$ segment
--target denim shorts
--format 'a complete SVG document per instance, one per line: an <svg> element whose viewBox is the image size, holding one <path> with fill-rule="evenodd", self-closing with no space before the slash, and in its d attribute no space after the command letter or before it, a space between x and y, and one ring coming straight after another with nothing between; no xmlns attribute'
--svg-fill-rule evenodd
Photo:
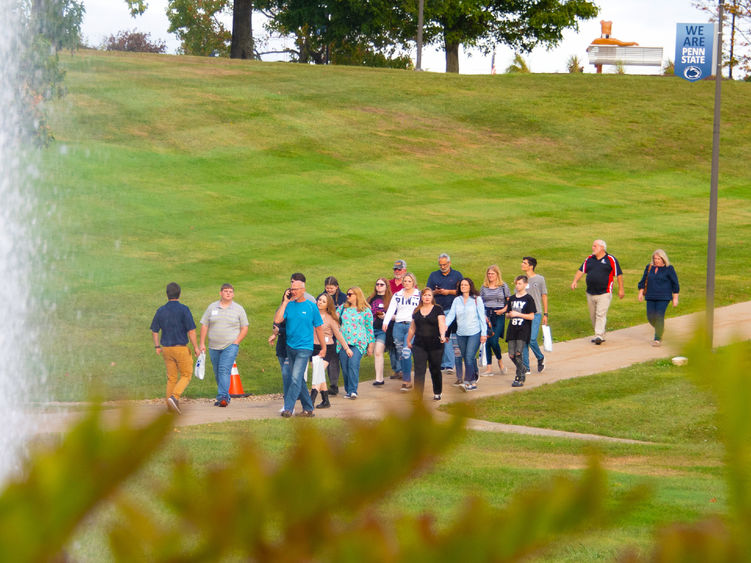
<svg viewBox="0 0 751 563"><path fill-rule="evenodd" d="M380 329L374 329L374 338L375 342L380 342L385 344L386 340L386 332Z"/></svg>

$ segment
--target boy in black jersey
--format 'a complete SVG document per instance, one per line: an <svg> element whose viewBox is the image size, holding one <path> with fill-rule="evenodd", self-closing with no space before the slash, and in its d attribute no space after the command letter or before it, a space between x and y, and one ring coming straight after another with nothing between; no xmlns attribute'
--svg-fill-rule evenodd
<svg viewBox="0 0 751 563"><path fill-rule="evenodd" d="M507 315L510 320L507 331L506 340L508 344L508 353L511 360L516 366L516 376L512 386L517 387L523 386L525 379L525 369L522 357L523 350L528 347L530 341L532 321L537 310L533 298L525 292L528 281L527 275L520 275L515 278L516 293L510 299Z"/></svg>

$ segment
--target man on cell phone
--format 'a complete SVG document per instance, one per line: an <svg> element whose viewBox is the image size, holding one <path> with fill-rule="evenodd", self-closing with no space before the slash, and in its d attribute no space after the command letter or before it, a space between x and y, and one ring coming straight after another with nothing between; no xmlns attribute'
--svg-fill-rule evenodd
<svg viewBox="0 0 751 563"><path fill-rule="evenodd" d="M322 319L315 302L310 301L305 298L305 282L294 280L285 294L282 303L276 312L274 322L278 324L285 322L287 343L287 357L289 361L290 382L284 397L284 408L280 416L287 418L292 416L297 399L301 401L303 410L297 416L314 417L314 406L304 380L306 370L313 353L315 333L319 342L325 342ZM319 356L325 358L326 348L322 346Z"/></svg>

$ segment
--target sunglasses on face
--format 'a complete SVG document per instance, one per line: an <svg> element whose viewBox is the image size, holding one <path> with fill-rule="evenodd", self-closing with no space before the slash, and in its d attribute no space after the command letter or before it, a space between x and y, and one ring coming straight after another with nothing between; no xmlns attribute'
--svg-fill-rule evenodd
<svg viewBox="0 0 751 563"><path fill-rule="evenodd" d="M351 297L355 295L355 294L350 292L350 293L345 294L347 295L347 297Z"/></svg>
<svg viewBox="0 0 751 563"><path fill-rule="evenodd" d="M377 288L378 287L385 287L386 284L381 282L375 284Z"/></svg>

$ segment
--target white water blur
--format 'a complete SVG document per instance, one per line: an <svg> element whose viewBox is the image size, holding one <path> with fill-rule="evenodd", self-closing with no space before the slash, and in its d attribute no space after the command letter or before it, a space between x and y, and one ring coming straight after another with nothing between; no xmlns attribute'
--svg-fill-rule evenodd
<svg viewBox="0 0 751 563"><path fill-rule="evenodd" d="M19 470L25 454L32 423L27 415L31 402L39 402L41 365L34 367L40 352L35 345L39 332L34 323L34 292L41 289L42 272L32 272L39 257L35 250L33 223L35 204L35 191L33 180L37 174L31 160L36 150L23 133L22 112L23 107L21 70L22 36L17 0L0 0L0 319L3 325L0 329L0 483Z"/></svg>

